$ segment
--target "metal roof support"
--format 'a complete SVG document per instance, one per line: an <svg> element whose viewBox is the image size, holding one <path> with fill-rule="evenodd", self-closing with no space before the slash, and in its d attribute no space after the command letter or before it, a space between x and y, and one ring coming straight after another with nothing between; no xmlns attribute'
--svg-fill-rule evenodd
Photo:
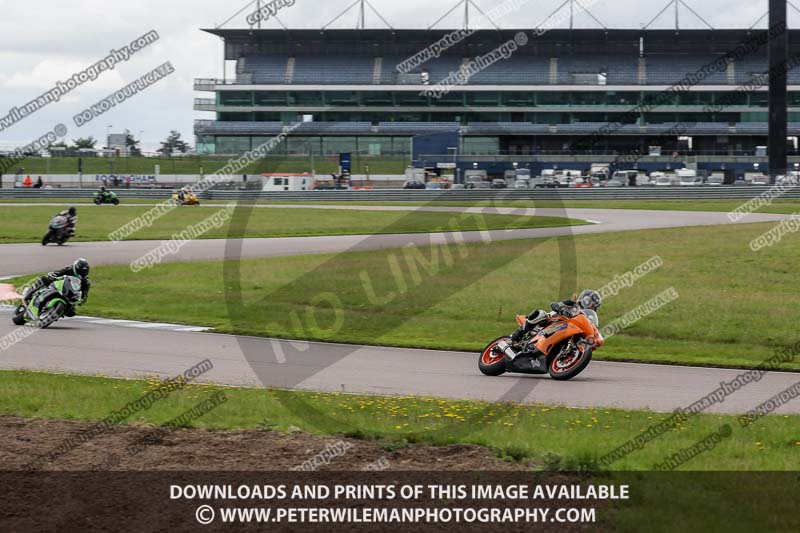
<svg viewBox="0 0 800 533"><path fill-rule="evenodd" d="M581 12L585 12L600 26L605 30L608 30L607 26L600 21L595 15L578 0L566 0L561 4L536 27L540 28L544 27L547 22L566 7L569 6L569 29L572 30L574 26L574 21L575 11L574 4L578 5L580 9L579 13Z"/></svg>
<svg viewBox="0 0 800 533"><path fill-rule="evenodd" d="M394 28L389 23L372 4L369 0L356 0L333 19L322 27L321 30L324 30L350 11L356 6L359 5L359 21L357 25L357 29L365 30L365 23L366 7L369 7L389 29L394 30Z"/></svg>
<svg viewBox="0 0 800 533"><path fill-rule="evenodd" d="M768 16L770 10L768 10L747 29L752 30L763 20ZM786 0L789 7L793 8L795 12L800 13L800 9L790 0Z"/></svg>
<svg viewBox="0 0 800 533"><path fill-rule="evenodd" d="M215 27L216 29L220 29L243 12L248 8L257 2L257 0L251 0L244 6L230 17L220 24Z"/></svg>
<svg viewBox="0 0 800 533"><path fill-rule="evenodd" d="M679 23L679 8L681 4L687 9L699 20L709 28L713 30L713 26L700 15L689 5L683 0L670 0L658 13L658 14L649 21L642 29L646 29L651 25L670 7L674 7L675 13L675 28L677 32L680 28Z"/></svg>
<svg viewBox="0 0 800 533"><path fill-rule="evenodd" d="M428 30L431 30L463 4L464 8L463 28L468 30L470 23L470 5L474 8L490 22L496 29L500 30L500 27L472 0L459 0L455 5L428 27Z"/></svg>

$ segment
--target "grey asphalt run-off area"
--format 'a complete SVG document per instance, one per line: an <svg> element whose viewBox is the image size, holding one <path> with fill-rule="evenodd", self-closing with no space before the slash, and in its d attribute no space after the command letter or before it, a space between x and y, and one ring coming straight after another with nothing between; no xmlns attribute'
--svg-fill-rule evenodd
<svg viewBox="0 0 800 533"><path fill-rule="evenodd" d="M306 343L304 350L291 350L292 358L278 362L272 354L291 341L203 333L117 327L111 323L64 319L47 330L37 331L0 353L0 368L42 370L117 377L176 376L206 357L215 365L203 379L225 385L284 387L315 391L409 395L486 400L508 399L508 391L528 380L535 380L536 387L523 387L524 397L516 401L585 407L645 408L665 412L689 405L740 374L741 370L594 361L577 379L558 383L545 376L506 375L495 379L478 373L476 353L467 353L315 343ZM453 212L476 211L521 215L562 216L595 222L586 226L463 233L465 241L480 242L677 227L732 224L726 213L591 209L541 209L425 207L421 209ZM123 265L133 261L160 243L155 241L72 243L62 247L43 247L38 244L0 244L0 276L23 274L61 267L80 255L95 265ZM446 234L417 234L407 235L317 237L244 239L241 258L260 258L402 247L410 243L422 246L446 241ZM710 408L708 412L739 413L747 411L798 381L799 373L771 372ZM167 261L224 260L227 240L198 240L189 243ZM399 206L292 206L274 206L295 208L413 210L422 208ZM0 311L0 339L14 331L8 308ZM779 222L790 215L751 214L741 222ZM776 412L800 413L799 402L789 402ZM263 362L252 355L264 352Z"/></svg>

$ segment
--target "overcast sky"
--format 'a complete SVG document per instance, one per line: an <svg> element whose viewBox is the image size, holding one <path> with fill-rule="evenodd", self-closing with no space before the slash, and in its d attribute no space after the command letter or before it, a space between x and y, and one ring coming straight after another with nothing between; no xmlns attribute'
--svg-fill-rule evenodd
<svg viewBox="0 0 800 533"><path fill-rule="evenodd" d="M221 24L250 0L27 0L0 0L0 119L12 108L26 103L106 56L111 49L118 49L151 30L156 30L161 38L114 69L74 89L60 100L0 132L0 150L27 144L62 123L68 127L68 140L91 135L104 141L108 125L112 132L132 131L137 138L143 133L145 150L154 150L173 128L193 143L192 120L213 117L212 113L192 111L193 97L210 97L210 93L194 93L192 83L195 77L222 77L222 41L199 30ZM426 28L456 4L456 0L369 0L395 28ZM610 28L639 28L657 14L668 0L581 0L600 21ZM690 5L716 28L747 28L767 10L767 0L686 0ZM79 129L71 117L164 62L170 61L176 72ZM321 28L354 0L296 0L295 4L280 11L278 17L290 28ZM528 0L519 13L496 21L500 27L535 27L564 0ZM358 22L355 8L330 27L351 29ZM681 6L681 27L692 28L706 27ZM463 10L458 10L438 26L454 29L462 24ZM228 28L247 28L245 19L251 7L223 27ZM651 27L666 28L675 25L671 9ZM586 14L575 18L576 28L597 27ZM383 27L383 23L371 11L367 17L367 27ZM486 12L501 0L474 0ZM800 16L790 8L790 27L800 27ZM265 28L281 27L272 19L264 24Z"/></svg>

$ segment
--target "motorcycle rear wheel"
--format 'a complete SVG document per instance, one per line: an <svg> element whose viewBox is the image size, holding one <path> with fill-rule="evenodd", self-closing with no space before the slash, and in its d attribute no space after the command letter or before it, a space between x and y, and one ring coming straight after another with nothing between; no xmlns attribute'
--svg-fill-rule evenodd
<svg viewBox="0 0 800 533"><path fill-rule="evenodd" d="M490 376L499 376L507 372L506 363L504 354L494 352L493 348L501 341L508 341L509 337L505 336L496 339L490 343L481 353L479 357L478 366L479 370L485 375Z"/></svg>
<svg viewBox="0 0 800 533"><path fill-rule="evenodd" d="M25 316L25 306L19 306L15 311L12 317L12 321L15 325L20 326L24 325L26 323Z"/></svg>

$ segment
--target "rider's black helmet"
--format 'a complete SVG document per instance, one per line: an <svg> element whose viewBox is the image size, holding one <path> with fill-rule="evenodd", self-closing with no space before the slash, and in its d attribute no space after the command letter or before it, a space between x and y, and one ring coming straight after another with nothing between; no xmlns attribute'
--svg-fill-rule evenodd
<svg viewBox="0 0 800 533"><path fill-rule="evenodd" d="M590 309L596 312L602 304L603 299L601 295L597 291L587 289L582 292L578 298L577 303L582 309Z"/></svg>
<svg viewBox="0 0 800 533"><path fill-rule="evenodd" d="M103 192L107 191L106 190L105 186L101 186L100 189Z"/></svg>
<svg viewBox="0 0 800 533"><path fill-rule="evenodd" d="M76 214L76 209L73 205L68 208L68 212L70 216L75 216Z"/></svg>
<svg viewBox="0 0 800 533"><path fill-rule="evenodd" d="M83 258L78 258L73 264L73 271L76 276L83 278L87 277L89 273L90 269L89 264L87 260Z"/></svg>

